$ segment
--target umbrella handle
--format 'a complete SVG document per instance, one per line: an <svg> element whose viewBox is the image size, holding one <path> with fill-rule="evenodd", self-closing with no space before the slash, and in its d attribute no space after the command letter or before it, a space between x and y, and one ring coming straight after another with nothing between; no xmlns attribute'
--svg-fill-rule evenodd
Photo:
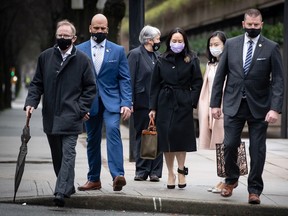
<svg viewBox="0 0 288 216"><path fill-rule="evenodd" d="M28 111L28 115L26 119L26 126L29 127L29 125L30 119L32 114L29 112Z"/></svg>

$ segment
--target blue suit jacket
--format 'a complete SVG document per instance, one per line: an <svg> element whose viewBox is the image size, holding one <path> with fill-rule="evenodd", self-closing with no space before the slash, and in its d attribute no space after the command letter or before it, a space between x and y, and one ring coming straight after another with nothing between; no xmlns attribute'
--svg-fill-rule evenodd
<svg viewBox="0 0 288 216"><path fill-rule="evenodd" d="M123 47L111 42L106 40L103 63L99 72L97 76L95 68L94 69L96 79L97 89L97 93L92 105L90 112L91 117L92 116L97 114L99 109L99 97L101 97L103 103L106 109L110 112L119 113L121 107L126 106L130 108L132 105L132 96L130 76L128 62L126 57L125 52ZM91 48L91 44L90 40L77 45L76 47L88 55L90 59L92 59Z"/></svg>

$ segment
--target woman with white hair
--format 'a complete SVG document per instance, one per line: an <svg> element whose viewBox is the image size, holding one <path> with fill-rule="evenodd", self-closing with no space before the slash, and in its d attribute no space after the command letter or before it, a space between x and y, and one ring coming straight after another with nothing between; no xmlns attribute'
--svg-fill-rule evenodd
<svg viewBox="0 0 288 216"><path fill-rule="evenodd" d="M136 162L135 181L142 181L146 180L149 176L150 181L154 182L158 182L162 175L163 159L163 155L161 154L154 160L143 159L140 157L141 133L143 129L147 128L149 121L149 103L150 83L151 77L157 58L160 53L157 51L160 47L160 38L161 34L158 28L147 25L141 31L139 35L139 40L141 45L136 48L131 50L128 54L128 61L131 75L133 108L134 126L136 133L135 160Z"/></svg>

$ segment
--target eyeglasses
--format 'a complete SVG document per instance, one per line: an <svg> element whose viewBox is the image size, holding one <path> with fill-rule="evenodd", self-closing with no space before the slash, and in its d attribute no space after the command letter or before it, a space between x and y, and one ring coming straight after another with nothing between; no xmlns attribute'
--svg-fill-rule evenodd
<svg viewBox="0 0 288 216"><path fill-rule="evenodd" d="M74 35L70 35L60 34L56 34L56 38L58 39L62 38L67 39L71 39L75 36Z"/></svg>

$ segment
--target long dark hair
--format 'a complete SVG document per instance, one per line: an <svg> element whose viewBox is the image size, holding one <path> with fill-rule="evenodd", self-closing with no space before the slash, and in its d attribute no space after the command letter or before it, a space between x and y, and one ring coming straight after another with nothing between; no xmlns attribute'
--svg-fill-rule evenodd
<svg viewBox="0 0 288 216"><path fill-rule="evenodd" d="M163 54L164 58L165 57L169 54L172 54L173 52L170 47L170 41L174 33L180 33L183 37L185 46L182 52L181 53L185 59L185 57L193 58L192 57L193 53L192 52L190 49L187 35L185 31L181 28L177 27L173 29L172 29L168 35L168 36L165 43L166 45L166 50Z"/></svg>
<svg viewBox="0 0 288 216"><path fill-rule="evenodd" d="M226 41L226 36L224 32L222 31L216 31L214 32L210 35L210 36L207 41L206 51L206 55L208 59L209 63L214 63L218 61L217 58L212 55L209 48L210 46L210 42L211 38L215 37L217 36L223 43L224 45Z"/></svg>

